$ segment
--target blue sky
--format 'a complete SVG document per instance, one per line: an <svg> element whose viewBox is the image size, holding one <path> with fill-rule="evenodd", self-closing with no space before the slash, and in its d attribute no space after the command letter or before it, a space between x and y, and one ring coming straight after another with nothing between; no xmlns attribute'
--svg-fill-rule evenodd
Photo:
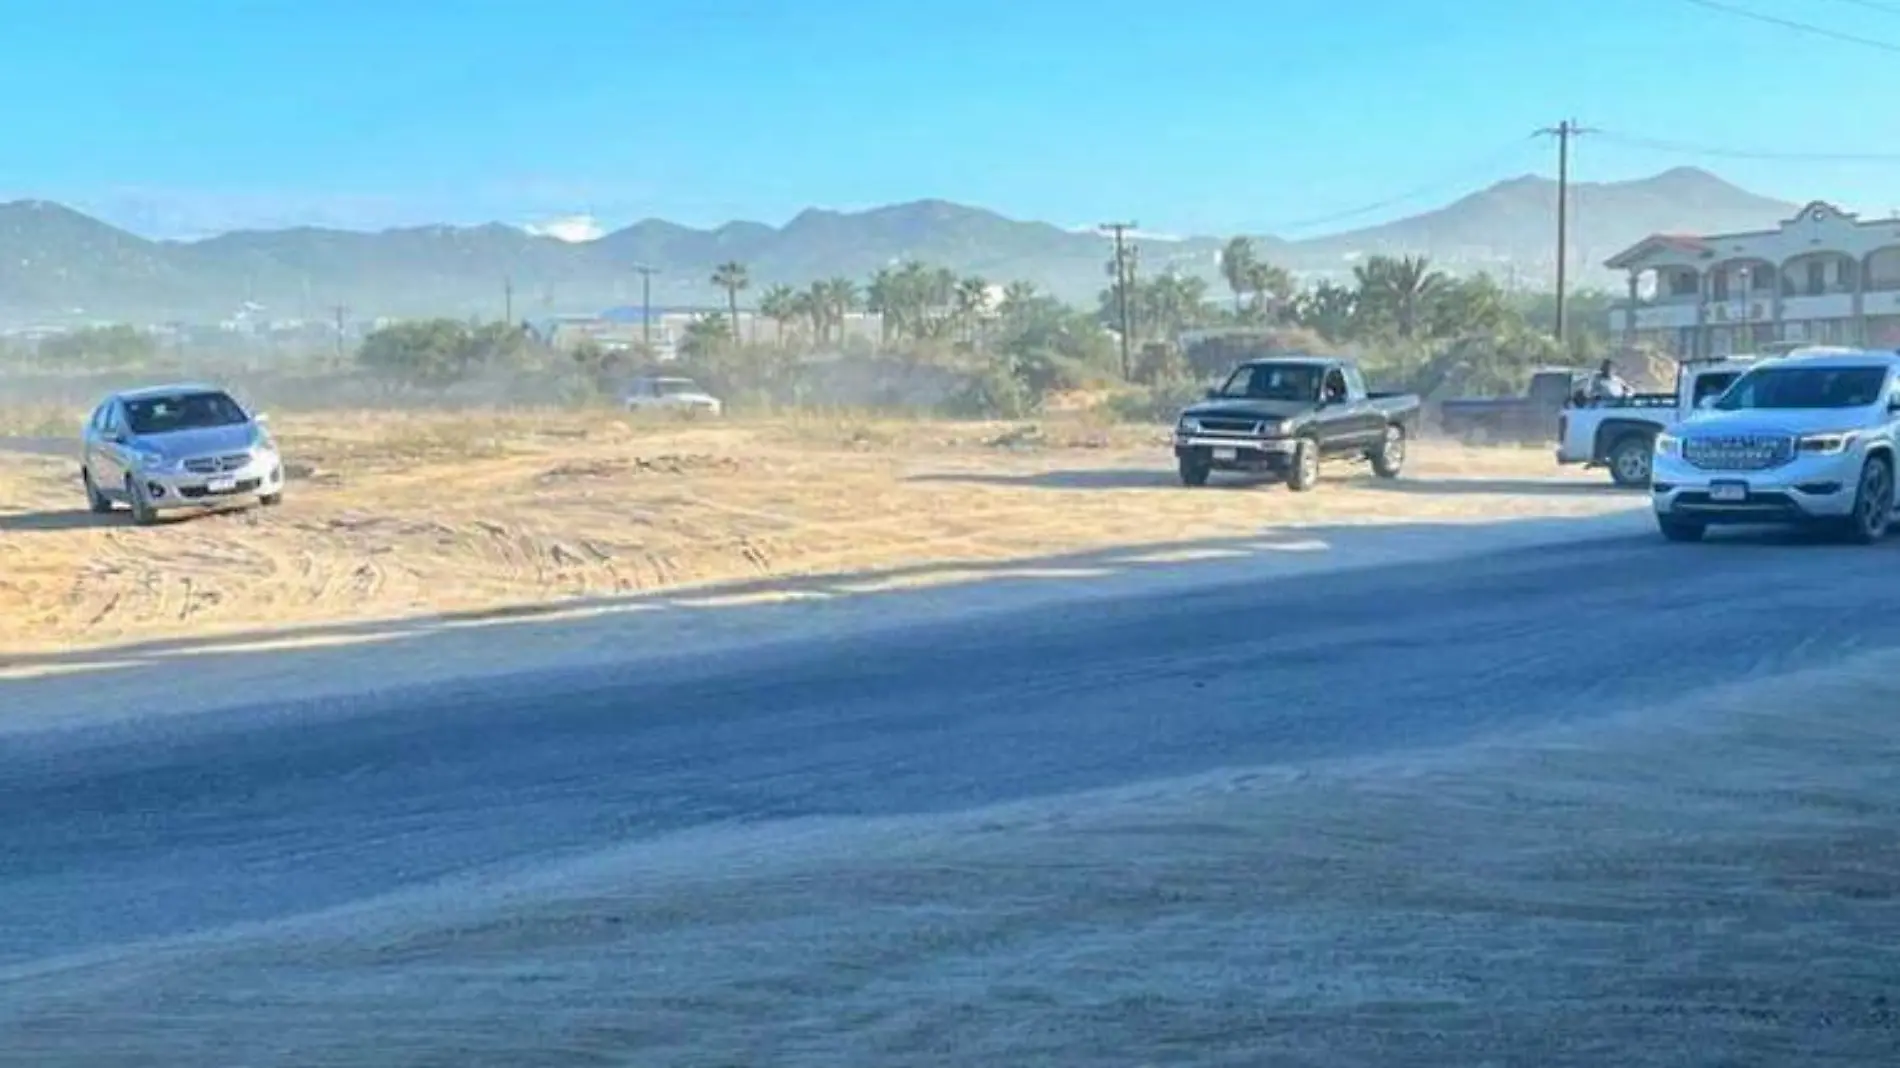
<svg viewBox="0 0 1900 1068"><path fill-rule="evenodd" d="M142 230L306 223L370 227L431 221L520 223L584 212L616 226L650 215L701 226L741 217L778 224L808 205L848 209L935 196L1071 226L1120 217L1169 233L1268 230L1302 236L1416 212L1503 177L1554 171L1554 150L1529 132L1568 116L1606 131L1577 145L1579 180L1629 178L1685 163L1705 166L1760 192L1884 212L1900 205L1900 163L1736 159L1635 147L1614 134L1749 151L1900 153L1900 118L1888 104L1900 50L1900 12L1853 0L1722 0L1728 4L1894 44L1894 52L1801 34L1679 0L1270 0L1156 3L980 0L741 2L729 0L0 0L0 196L40 196L95 210ZM1315 223L1405 193L1417 194L1377 211Z"/></svg>

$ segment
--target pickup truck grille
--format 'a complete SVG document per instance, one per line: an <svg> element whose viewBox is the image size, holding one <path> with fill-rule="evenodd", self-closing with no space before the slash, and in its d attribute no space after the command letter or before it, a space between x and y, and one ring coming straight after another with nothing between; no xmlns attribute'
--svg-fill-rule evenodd
<svg viewBox="0 0 1900 1068"><path fill-rule="evenodd" d="M1701 469L1734 471L1767 469L1787 462L1794 456L1794 438L1784 435L1735 435L1686 438L1682 444L1683 457L1690 464Z"/></svg>
<svg viewBox="0 0 1900 1068"><path fill-rule="evenodd" d="M1202 430L1207 433L1258 436L1262 434L1262 423L1256 420L1208 418L1198 420Z"/></svg>
<svg viewBox="0 0 1900 1068"><path fill-rule="evenodd" d="M183 467L187 472L202 474L210 474L241 469L250 461L249 454L230 454L219 456L196 457L184 460Z"/></svg>

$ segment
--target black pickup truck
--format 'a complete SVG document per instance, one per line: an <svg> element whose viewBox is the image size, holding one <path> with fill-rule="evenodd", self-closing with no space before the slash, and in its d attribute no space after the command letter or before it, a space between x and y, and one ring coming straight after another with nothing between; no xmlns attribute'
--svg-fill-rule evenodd
<svg viewBox="0 0 1900 1068"><path fill-rule="evenodd" d="M1321 460L1365 461L1383 478L1396 478L1403 468L1407 445L1419 425L1421 399L1413 394L1367 392L1359 367L1347 360L1320 356L1286 355L1241 363L1220 387L1208 391L1206 399L1183 410L1177 422L1172 441L1184 485L1203 486L1215 470L1275 474L1295 491L1309 490L1318 482Z"/></svg>

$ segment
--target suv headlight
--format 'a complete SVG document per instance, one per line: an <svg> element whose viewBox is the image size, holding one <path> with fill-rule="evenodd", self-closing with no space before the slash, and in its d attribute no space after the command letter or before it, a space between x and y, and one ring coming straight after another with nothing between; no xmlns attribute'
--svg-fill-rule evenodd
<svg viewBox="0 0 1900 1068"><path fill-rule="evenodd" d="M1655 438L1655 451L1657 455L1679 455L1681 450L1681 438L1667 433L1662 433Z"/></svg>
<svg viewBox="0 0 1900 1068"><path fill-rule="evenodd" d="M1198 419L1184 416L1179 420L1177 428L1180 432L1187 433L1194 433L1202 430L1201 425Z"/></svg>
<svg viewBox="0 0 1900 1068"><path fill-rule="evenodd" d="M1797 443L1797 450L1802 453L1825 455L1841 454L1854 443L1858 436L1856 432L1844 431L1842 432L1827 432L1800 436Z"/></svg>

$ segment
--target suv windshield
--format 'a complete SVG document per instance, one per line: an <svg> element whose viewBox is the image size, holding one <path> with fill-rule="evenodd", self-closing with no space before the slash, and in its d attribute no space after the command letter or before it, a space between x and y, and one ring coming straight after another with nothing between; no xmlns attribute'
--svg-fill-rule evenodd
<svg viewBox="0 0 1900 1068"><path fill-rule="evenodd" d="M144 397L124 402L129 429L139 436L243 424L249 417L234 399L222 392L189 392L162 396Z"/></svg>
<svg viewBox="0 0 1900 1068"><path fill-rule="evenodd" d="M699 392L697 385L690 379L662 379L657 382L657 392L661 395L676 395Z"/></svg>
<svg viewBox="0 0 1900 1068"><path fill-rule="evenodd" d="M1315 364L1301 363L1270 363L1240 367L1219 390L1220 397L1296 401L1311 401L1317 399L1323 367Z"/></svg>
<svg viewBox="0 0 1900 1068"><path fill-rule="evenodd" d="M1729 411L1752 409L1835 409L1867 406L1878 402L1886 375L1885 367L1875 366L1796 367L1760 367L1743 375L1713 406L1716 410Z"/></svg>

